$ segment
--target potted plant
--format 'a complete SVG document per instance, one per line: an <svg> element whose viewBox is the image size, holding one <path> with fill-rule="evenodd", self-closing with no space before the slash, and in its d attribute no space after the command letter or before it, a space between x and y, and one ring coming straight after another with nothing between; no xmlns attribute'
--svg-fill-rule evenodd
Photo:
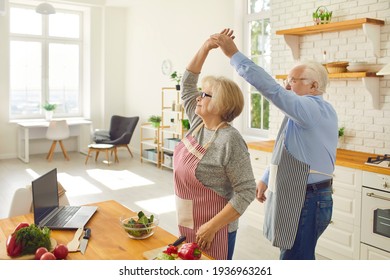
<svg viewBox="0 0 390 280"><path fill-rule="evenodd" d="M316 25L321 24L325 24L330 23L332 16L332 10L330 13L325 6L319 6L315 12L313 12L313 20L315 24Z"/></svg>
<svg viewBox="0 0 390 280"><path fill-rule="evenodd" d="M45 116L46 120L50 121L52 119L54 111L55 110L57 106L56 104L52 104L52 103L47 102L42 106L45 111Z"/></svg>
<svg viewBox="0 0 390 280"><path fill-rule="evenodd" d="M160 126L161 118L162 117L155 115L153 115L149 117L148 121L151 122L152 125L157 128Z"/></svg>
<svg viewBox="0 0 390 280"><path fill-rule="evenodd" d="M339 128L338 132L338 136L339 138L345 135L344 134L345 127L340 127L342 128Z"/></svg>
<svg viewBox="0 0 390 280"><path fill-rule="evenodd" d="M174 71L170 76L172 81L175 81L176 83L176 90L180 90L180 84L182 76L181 74L180 74L176 71Z"/></svg>
<svg viewBox="0 0 390 280"><path fill-rule="evenodd" d="M190 128L190 124L188 119L182 119L182 125L184 129L185 130L189 130Z"/></svg>

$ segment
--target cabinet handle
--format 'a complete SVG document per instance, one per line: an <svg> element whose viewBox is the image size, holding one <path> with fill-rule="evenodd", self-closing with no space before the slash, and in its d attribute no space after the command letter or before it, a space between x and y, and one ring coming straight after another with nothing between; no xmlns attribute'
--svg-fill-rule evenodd
<svg viewBox="0 0 390 280"><path fill-rule="evenodd" d="M366 195L370 197L376 198L388 201L390 201L390 198L374 194L375 193L367 193Z"/></svg>

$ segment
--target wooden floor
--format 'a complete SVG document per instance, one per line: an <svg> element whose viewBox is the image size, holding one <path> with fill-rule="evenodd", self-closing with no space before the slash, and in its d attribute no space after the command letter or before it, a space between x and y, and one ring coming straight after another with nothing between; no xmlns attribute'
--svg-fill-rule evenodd
<svg viewBox="0 0 390 280"><path fill-rule="evenodd" d="M139 155L135 154L132 159L127 150L120 150L118 152L119 163L113 163L109 166L103 162L105 158L102 154L96 163L92 157L85 165L86 155L74 152L69 153L70 160L66 161L61 153L55 153L51 162L46 161L46 154L32 155L28 164L24 163L18 159L0 160L0 218L7 218L10 202L14 191L18 188L30 184L32 180L54 168L58 170L58 179L67 191L67 195L71 205L84 204L112 199L117 201L135 211L140 209L158 213L160 217L160 226L173 234L177 235L176 213L173 192L173 184L172 171L168 169L161 169L150 163L140 163ZM234 258L242 260L251 259L263 259L267 260L278 259L278 249L271 246L268 241L263 238L261 232L252 224L253 220L247 212L240 220L240 228L237 235Z"/></svg>

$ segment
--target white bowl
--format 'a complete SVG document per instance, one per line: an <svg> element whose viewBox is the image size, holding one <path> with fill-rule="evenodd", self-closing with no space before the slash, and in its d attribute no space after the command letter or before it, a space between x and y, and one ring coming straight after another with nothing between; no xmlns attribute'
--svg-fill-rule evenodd
<svg viewBox="0 0 390 280"><path fill-rule="evenodd" d="M370 64L366 63L368 64L353 65L349 65L347 68L348 71L351 72L378 72L383 66L384 65L376 64Z"/></svg>

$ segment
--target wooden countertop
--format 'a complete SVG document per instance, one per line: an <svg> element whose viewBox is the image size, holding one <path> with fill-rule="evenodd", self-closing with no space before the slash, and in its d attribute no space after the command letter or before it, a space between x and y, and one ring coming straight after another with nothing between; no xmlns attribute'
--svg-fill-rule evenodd
<svg viewBox="0 0 390 280"><path fill-rule="evenodd" d="M337 149L336 160L336 165L341 166L372 172L377 173L383 174L390 175L390 169L386 168L367 165L365 163L368 157L374 157L379 155L373 154L353 151L342 149ZM273 152L274 140L270 140L268 141L248 142L247 144L249 149L251 149L268 152Z"/></svg>
<svg viewBox="0 0 390 280"><path fill-rule="evenodd" d="M92 204L98 206L98 210L87 224L87 227L91 228L91 237L85 255L79 252L69 253L67 259L84 260L82 259L95 260L140 260L145 259L143 253L147 251L166 246L175 241L177 237L159 227L156 228L154 235L144 240L136 240L129 238L127 234L122 228L119 222L119 218L123 215L130 216L137 214L116 201L111 200ZM5 250L6 237L13 232L18 223L23 222L33 223L33 213L0 220L0 249ZM52 230L51 235L58 243L67 244L73 237L75 230ZM5 258L9 258L5 252Z"/></svg>

